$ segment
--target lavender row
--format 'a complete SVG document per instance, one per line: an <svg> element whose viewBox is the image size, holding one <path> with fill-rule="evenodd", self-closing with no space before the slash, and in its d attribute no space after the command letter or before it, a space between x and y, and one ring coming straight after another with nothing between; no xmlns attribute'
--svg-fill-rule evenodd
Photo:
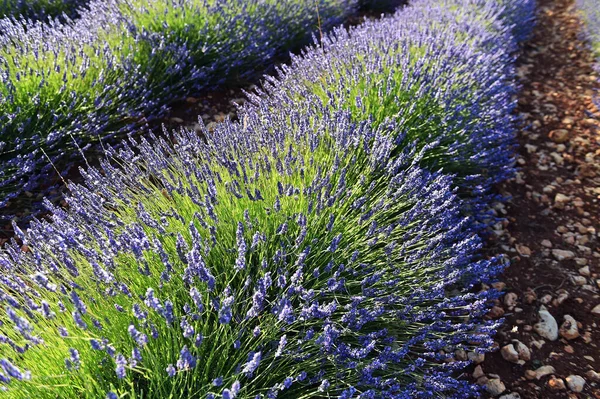
<svg viewBox="0 0 600 399"><path fill-rule="evenodd" d="M0 19L0 122L0 207L20 192L34 189L55 172L50 161L63 172L75 159L80 160L81 152L100 148L99 142L105 143L151 125L164 114L172 102L203 90L250 78L274 62L283 54L305 43L319 28L324 31L339 23L356 9L356 0L280 1L213 0L171 1L137 0L133 1L95 0L82 10L79 18L61 23L55 20L48 23L9 19Z"/></svg>
<svg viewBox="0 0 600 399"><path fill-rule="evenodd" d="M279 93L280 103L272 101L284 77L240 113L240 122L224 122L202 140L194 131L174 133L174 146L162 138L133 140L102 163L102 170L84 170L85 184L70 186L69 211L47 204L54 215L51 222L38 221L25 233L17 230L28 251L14 244L0 257L0 295L5 313L0 318L0 373L6 397L72 398L127 397L273 398L278 397L399 398L472 397L477 388L456 376L468 362L455 360L458 352L469 352L469 358L491 349L494 323L483 321L494 292L474 288L491 279L503 266L498 259L481 259L473 221L463 215L464 203L456 194L454 175L422 168L452 165L460 156L439 150L444 140L410 137L421 129L442 138L461 119L489 117L479 124L492 130L498 122L477 107L506 103L502 91L484 91L477 102L454 86L465 84L476 90L469 59L487 60L501 71L498 84L509 85L511 49L503 51L496 35L514 44L504 24L506 12L495 2L456 0L436 9L429 0L418 0L399 15L336 36L303 56L315 63L296 61L290 72L303 65L307 77L328 82L328 74L312 75L322 56L332 64L333 49L351 44L346 53L369 47L376 64L346 77L350 93L353 79L378 79L377 71L384 67L391 77L404 72L404 86L415 100L432 97L431 101L389 102L381 90L379 109L401 111L414 105L429 115L425 120L415 111L379 120L364 110L367 97L357 94L349 106L334 97L290 87L290 97L297 97L296 108ZM384 62L386 55L402 51L397 63ZM485 155L469 166L474 170L492 156ZM468 77L445 83L459 73ZM495 143L503 152L507 139ZM464 122L464 130L481 126ZM378 41L390 39L387 46L377 46ZM341 75L347 69L326 70ZM463 105L463 113L448 108ZM432 85L441 85L450 95Z"/></svg>
<svg viewBox="0 0 600 399"><path fill-rule="evenodd" d="M66 17L77 17L79 13L79 8L86 5L91 0L0 0L0 18L6 18L10 17L17 18L25 18L31 20L38 20L47 21L54 18L64 19Z"/></svg>
<svg viewBox="0 0 600 399"><path fill-rule="evenodd" d="M369 22L349 31L338 29L320 44L293 58L291 67L282 67L276 79L270 79L262 91L252 97L254 104L246 105L246 112L267 115L274 109L304 107L306 97L319 102L322 109L348 109L355 121L370 120L376 125L393 123L395 143L399 148L416 142L419 149L428 148L421 165L457 175L457 183L465 196L473 199L469 205L472 213L485 220L490 217L485 213L493 196L493 185L513 174L514 116L516 86L514 76L514 62L518 40L528 34L533 16L532 1L527 0L518 2L457 0L443 1L419 1L419 6L400 11L393 17L380 22Z"/></svg>

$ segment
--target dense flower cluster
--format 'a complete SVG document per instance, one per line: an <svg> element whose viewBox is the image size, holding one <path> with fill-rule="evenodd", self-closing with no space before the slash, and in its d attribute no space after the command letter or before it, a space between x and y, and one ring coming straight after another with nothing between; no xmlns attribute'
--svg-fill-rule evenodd
<svg viewBox="0 0 600 399"><path fill-rule="evenodd" d="M79 12L79 7L86 5L90 0L0 0L0 18L10 17L21 18L27 18L33 20L47 20L53 18L63 18L63 16L76 17Z"/></svg>
<svg viewBox="0 0 600 399"><path fill-rule="evenodd" d="M70 160L80 156L78 149L86 150L90 145L119 136L123 136L162 116L172 101L235 79L242 80L258 73L281 55L306 43L317 29L326 30L338 23L357 8L357 0L320 0L316 1L280 0L192 0L163 1L159 0L92 0L76 20L41 22L34 23L26 19L0 18L0 194L0 207L21 191L34 189L54 169L45 154L63 171L67 169Z"/></svg>
<svg viewBox="0 0 600 399"><path fill-rule="evenodd" d="M501 0L417 0L393 16L346 31L339 29L322 44L306 51L240 110L239 122L226 121L201 138L194 131L173 132L173 144L155 136L128 141L97 169L82 170L86 183L70 186L69 211L49 205L53 222L35 221L26 233L14 227L28 251L13 242L0 257L0 382L8 398L196 397L203 398L468 398L478 390L457 375L469 362L455 360L457 350L478 353L491 350L495 322L484 320L495 291L478 290L503 268L500 259L482 259L474 221L464 211L480 205L488 185L510 173L511 117L505 114L512 109L514 28L530 22L530 0L513 1L509 10Z"/></svg>
<svg viewBox="0 0 600 399"><path fill-rule="evenodd" d="M319 101L322 108L349 108L354 120L370 119L377 125L385 123L396 125L397 145L402 146L416 141L419 147L429 146L422 163L431 168L439 168L458 175L462 192L475 199L470 205L474 214L483 213L480 218L490 218L485 214L492 185L512 174L513 115L515 90L514 77L515 35L522 36L533 13L531 1L507 2L483 1L431 0L418 7L412 7L381 22L370 22L350 32L339 29L320 45L293 59L293 65L280 70L279 78L265 88L265 93L260 93L250 112L267 113L274 107L302 108L306 97Z"/></svg>

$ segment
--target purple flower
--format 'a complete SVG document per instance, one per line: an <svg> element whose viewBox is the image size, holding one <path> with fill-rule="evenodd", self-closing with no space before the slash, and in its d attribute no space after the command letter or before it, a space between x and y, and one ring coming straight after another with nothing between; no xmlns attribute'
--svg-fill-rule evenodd
<svg viewBox="0 0 600 399"><path fill-rule="evenodd" d="M261 352L252 352L254 353L250 353L248 357L248 361L244 366L242 370L242 373L246 374L247 378L251 378L254 372L255 372L259 365L261 360Z"/></svg>
<svg viewBox="0 0 600 399"><path fill-rule="evenodd" d="M219 322L222 324L229 324L232 318L232 306L234 302L234 297L230 294L230 290L228 287L223 294L227 295L222 299L219 309Z"/></svg>
<svg viewBox="0 0 600 399"><path fill-rule="evenodd" d="M129 325L128 330L129 333L132 338L136 341L137 345L142 346L142 347L146 345L148 341L147 335L138 331L135 327L134 325Z"/></svg>
<svg viewBox="0 0 600 399"><path fill-rule="evenodd" d="M67 368L69 371L78 370L80 366L80 357L79 353L76 349L72 348L69 349L70 357L67 359L65 359L65 364Z"/></svg>
<svg viewBox="0 0 600 399"><path fill-rule="evenodd" d="M121 354L120 353L116 355L115 359L116 367L115 371L116 371L117 378L121 379L125 378L126 374L126 370L127 362L126 358Z"/></svg>
<svg viewBox="0 0 600 399"><path fill-rule="evenodd" d="M167 373L169 377L174 377L176 375L177 371L173 365L171 364L169 364L166 369Z"/></svg>
<svg viewBox="0 0 600 399"><path fill-rule="evenodd" d="M188 370L195 368L196 364L196 359L189 351L187 346L184 346L180 352L180 356L177 362L177 369L181 371Z"/></svg>

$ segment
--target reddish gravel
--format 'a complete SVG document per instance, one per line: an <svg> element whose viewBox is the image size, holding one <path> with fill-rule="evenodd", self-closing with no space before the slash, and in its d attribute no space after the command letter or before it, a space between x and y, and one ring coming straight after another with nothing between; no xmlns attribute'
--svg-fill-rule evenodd
<svg viewBox="0 0 600 399"><path fill-rule="evenodd" d="M480 366L487 375L478 382L499 378L507 390L491 395L509 398L600 398L600 379L589 370L600 372L600 314L593 314L590 310L600 303L600 251L598 246L600 226L600 153L599 112L592 103L593 92L598 86L593 67L594 60L580 35L580 24L572 0L539 0L538 25L532 38L525 46L518 67L524 90L520 94L518 111L528 127L520 132L518 139L520 144L518 163L521 169L516 178L499 188L513 199L505 206L497 206L498 212L508 218L507 222L497 227L490 251L505 253L512 261L497 287L506 293L489 316L496 318L504 314L506 321L496 338L500 349L518 339L530 349L530 360L521 358L520 364L505 359L500 351L488 355ZM565 315L571 315L577 322L579 338L566 333L553 341L540 337L534 326L539 320L538 312L543 304L561 327ZM583 377L586 383L582 392L574 394L566 378L572 375ZM542 366L551 366L555 371L537 380L534 371ZM507 347L505 357L510 358Z"/></svg>

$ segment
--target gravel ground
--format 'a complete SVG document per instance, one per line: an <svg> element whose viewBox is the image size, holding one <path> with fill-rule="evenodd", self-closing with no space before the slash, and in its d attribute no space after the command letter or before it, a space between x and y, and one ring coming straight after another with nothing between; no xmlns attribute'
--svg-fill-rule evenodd
<svg viewBox="0 0 600 399"><path fill-rule="evenodd" d="M593 69L594 59L580 35L581 26L572 0L539 0L538 25L533 37L524 47L518 70L523 85L518 110L527 127L520 132L518 162L520 170L515 179L501 186L500 191L512 198L507 204L497 206L496 211L508 219L495 227L490 251L504 253L511 259L511 264L495 287L505 293L490 313L489 318L505 318L505 323L496 338L499 350L488 355L472 372L473 378L486 387L489 396L505 399L528 398L600 398L600 251L598 245L600 234L600 113L591 100L598 86L598 78Z"/></svg>

